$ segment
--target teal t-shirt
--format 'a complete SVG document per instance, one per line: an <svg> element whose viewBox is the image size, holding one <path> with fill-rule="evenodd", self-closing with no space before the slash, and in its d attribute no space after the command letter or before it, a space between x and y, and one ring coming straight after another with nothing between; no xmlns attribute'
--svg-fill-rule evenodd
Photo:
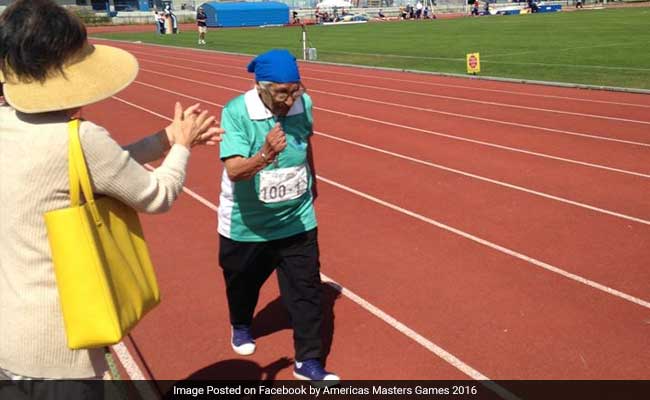
<svg viewBox="0 0 650 400"><path fill-rule="evenodd" d="M267 133L272 129L276 122L280 122L287 138L287 146L277 157L275 162L271 164L248 180L233 182L228 178L225 168L222 177L219 210L219 233L233 240L247 242L263 242L292 236L317 227L311 190L312 176L307 159L309 138L312 133L312 101L305 93L292 107L286 117L275 118L266 108L254 89L228 102L222 112L221 125L226 132L220 145L220 156L222 160L232 156L251 157L259 151L264 143ZM290 179L299 174L294 171L299 171L303 174Z"/></svg>

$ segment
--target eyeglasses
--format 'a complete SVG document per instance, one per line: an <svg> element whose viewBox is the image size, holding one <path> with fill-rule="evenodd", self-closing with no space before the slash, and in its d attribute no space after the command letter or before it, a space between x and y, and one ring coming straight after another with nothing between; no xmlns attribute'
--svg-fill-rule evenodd
<svg viewBox="0 0 650 400"><path fill-rule="evenodd" d="M291 97L295 101L301 97L307 90L305 86L301 83L297 89L290 93L284 92L276 92L272 89L270 87L266 87L265 89L273 99L274 101L282 103L287 101Z"/></svg>

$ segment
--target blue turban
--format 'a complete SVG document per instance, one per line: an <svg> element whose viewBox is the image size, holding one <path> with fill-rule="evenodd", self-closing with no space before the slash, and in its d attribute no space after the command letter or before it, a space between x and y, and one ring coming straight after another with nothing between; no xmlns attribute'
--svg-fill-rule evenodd
<svg viewBox="0 0 650 400"><path fill-rule="evenodd" d="M293 83L301 80L295 57L287 50L274 49L260 55L253 59L249 64L247 68L248 72L255 73L255 77L256 81L265 81L277 83Z"/></svg>

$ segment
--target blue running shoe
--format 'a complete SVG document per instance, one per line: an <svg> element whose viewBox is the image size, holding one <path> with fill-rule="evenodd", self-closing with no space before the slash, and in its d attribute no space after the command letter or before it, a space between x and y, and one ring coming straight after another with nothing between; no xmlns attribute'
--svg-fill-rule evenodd
<svg viewBox="0 0 650 400"><path fill-rule="evenodd" d="M293 374L297 379L310 381L314 384L317 384L325 386L330 386L338 384L340 382L340 378L336 375L325 370L318 359L310 359L300 362L296 360Z"/></svg>
<svg viewBox="0 0 650 400"><path fill-rule="evenodd" d="M254 353L256 348L255 342L252 336L250 326L232 326L231 341L231 345L233 349L237 354L244 355L250 355Z"/></svg>

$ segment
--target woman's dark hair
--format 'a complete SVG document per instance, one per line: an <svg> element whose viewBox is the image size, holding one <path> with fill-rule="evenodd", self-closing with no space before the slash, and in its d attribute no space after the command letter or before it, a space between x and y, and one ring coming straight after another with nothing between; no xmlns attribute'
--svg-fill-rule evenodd
<svg viewBox="0 0 650 400"><path fill-rule="evenodd" d="M85 26L78 18L51 0L17 0L7 7L0 17L0 68L6 77L9 69L19 80L27 82L36 80L41 82L55 69L61 70L66 61L83 47L86 42L87 36Z"/></svg>

